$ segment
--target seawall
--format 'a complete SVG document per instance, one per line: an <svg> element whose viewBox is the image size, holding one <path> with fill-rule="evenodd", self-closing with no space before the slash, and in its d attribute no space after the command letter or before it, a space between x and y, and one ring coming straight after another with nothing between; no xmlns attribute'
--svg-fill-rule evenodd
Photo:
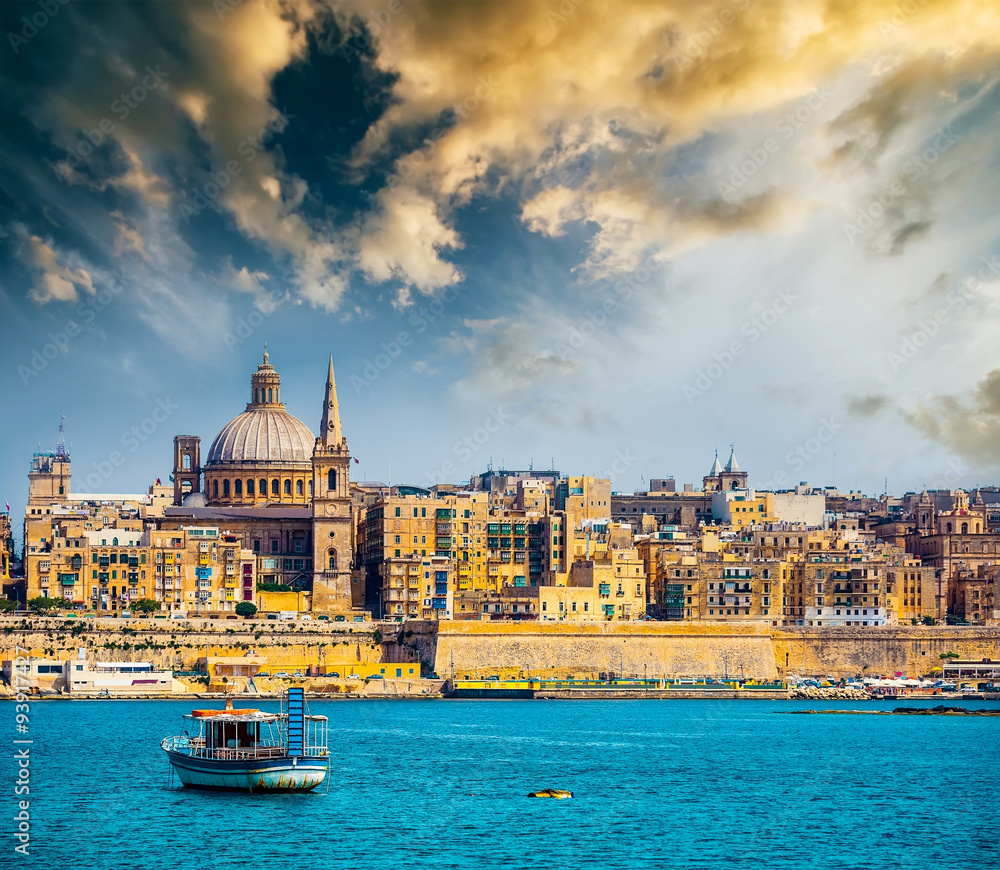
<svg viewBox="0 0 1000 870"><path fill-rule="evenodd" d="M779 629L765 624L731 625L651 622L578 624L512 623L449 621L438 624L434 649L425 648L432 637L415 631L412 639L441 676L514 678L520 674L593 677L603 672L639 676L741 676L768 679L796 674L847 676L904 673L910 675L926 674L942 664L941 653L951 652L966 660L1000 659L1000 627L898 626L866 629L842 628Z"/></svg>
<svg viewBox="0 0 1000 870"><path fill-rule="evenodd" d="M0 620L0 660L14 660L16 650L26 651L33 657L65 660L76 657L80 648L86 649L89 661L147 661L159 668L181 671L193 671L200 656L244 656L251 650L267 658L267 668L291 672L312 666L374 663L382 661L382 649L375 633L377 626L366 623L351 623L203 620L137 620L32 618L27 620L8 617Z"/></svg>

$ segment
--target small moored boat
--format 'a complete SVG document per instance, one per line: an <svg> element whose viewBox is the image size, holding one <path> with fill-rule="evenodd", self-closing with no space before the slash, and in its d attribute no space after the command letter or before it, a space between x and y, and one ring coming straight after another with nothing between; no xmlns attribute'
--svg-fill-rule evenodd
<svg viewBox="0 0 1000 870"><path fill-rule="evenodd" d="M305 792L316 788L328 777L327 717L306 714L303 689L289 688L283 701L281 713L269 713L254 709L235 710L229 697L224 710L195 710L185 717L185 735L166 737L160 744L183 785L192 788L257 792L274 791Z"/></svg>

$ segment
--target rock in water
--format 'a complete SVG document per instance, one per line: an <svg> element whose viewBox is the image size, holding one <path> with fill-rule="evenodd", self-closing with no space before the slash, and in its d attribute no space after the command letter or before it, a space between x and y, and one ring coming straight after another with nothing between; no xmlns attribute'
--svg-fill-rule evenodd
<svg viewBox="0 0 1000 870"><path fill-rule="evenodd" d="M563 799L572 798L573 794L571 791L548 788L526 795L530 798L546 798Z"/></svg>

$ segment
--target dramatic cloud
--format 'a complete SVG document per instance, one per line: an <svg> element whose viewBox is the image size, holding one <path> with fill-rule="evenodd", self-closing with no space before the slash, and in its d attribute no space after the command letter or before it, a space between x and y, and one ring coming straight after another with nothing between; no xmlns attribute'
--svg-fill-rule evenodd
<svg viewBox="0 0 1000 870"><path fill-rule="evenodd" d="M1000 468L1000 368L996 368L986 374L974 390L964 396L935 396L917 406L915 410L905 414L907 421L924 435L981 468L993 470Z"/></svg>
<svg viewBox="0 0 1000 870"><path fill-rule="evenodd" d="M41 273L29 294L31 299L38 304L44 304L55 301L76 303L79 299L79 290L92 295L96 292L92 280L91 272L82 267L70 268L62 263L59 256L49 243L33 235L26 239L27 244L26 259L34 269Z"/></svg>

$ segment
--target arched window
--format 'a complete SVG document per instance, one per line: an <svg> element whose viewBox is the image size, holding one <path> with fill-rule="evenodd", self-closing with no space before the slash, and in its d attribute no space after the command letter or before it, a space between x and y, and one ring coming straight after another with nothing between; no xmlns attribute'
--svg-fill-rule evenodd
<svg viewBox="0 0 1000 870"><path fill-rule="evenodd" d="M246 482L246 492L248 496L254 496L254 480L249 478Z"/></svg>
<svg viewBox="0 0 1000 870"><path fill-rule="evenodd" d="M952 524L948 523L946 527L946 532L949 534L953 533L952 532Z"/></svg>
<svg viewBox="0 0 1000 870"><path fill-rule="evenodd" d="M313 495L313 481L310 479L308 482L308 493L311 498Z"/></svg>
<svg viewBox="0 0 1000 870"><path fill-rule="evenodd" d="M259 403L259 392L258 388L254 388L254 403Z"/></svg>
<svg viewBox="0 0 1000 870"><path fill-rule="evenodd" d="M240 496L242 495L242 481L238 479L234 482L235 495Z"/></svg>
<svg viewBox="0 0 1000 870"><path fill-rule="evenodd" d="M112 543L113 546L118 546L118 538L116 537L114 537Z"/></svg>
<svg viewBox="0 0 1000 870"><path fill-rule="evenodd" d="M734 491L738 489L738 482L734 480L734 481L731 482L731 490L735 490Z"/></svg>
<svg viewBox="0 0 1000 870"><path fill-rule="evenodd" d="M272 388L268 388L268 402L270 403L272 400Z"/></svg>
<svg viewBox="0 0 1000 870"><path fill-rule="evenodd" d="M213 497L218 497L219 493L218 490L218 480L214 480L216 481L213 481Z"/></svg>
<svg viewBox="0 0 1000 870"><path fill-rule="evenodd" d="M262 496L267 496L267 483L266 479L260 479L259 484L258 493Z"/></svg>
<svg viewBox="0 0 1000 870"><path fill-rule="evenodd" d="M284 494L290 496L292 493L291 480L287 479L284 482Z"/></svg>
<svg viewBox="0 0 1000 870"><path fill-rule="evenodd" d="M271 484L271 493L276 496L279 495L279 481L276 479L272 479Z"/></svg>
<svg viewBox="0 0 1000 870"><path fill-rule="evenodd" d="M230 496L230 482L228 479L224 479L223 484L223 496Z"/></svg>
<svg viewBox="0 0 1000 870"><path fill-rule="evenodd" d="M963 522L961 525L961 533L964 534L968 534L968 531L969 527L967 522Z"/></svg>
<svg viewBox="0 0 1000 870"><path fill-rule="evenodd" d="M337 473L335 469L330 469L328 472L328 490L336 490L337 486Z"/></svg>
<svg viewBox="0 0 1000 870"><path fill-rule="evenodd" d="M300 479L296 481L296 496L303 496L303 481Z"/></svg>
<svg viewBox="0 0 1000 870"><path fill-rule="evenodd" d="M337 552L334 548L328 551L328 571L337 571Z"/></svg>
<svg viewBox="0 0 1000 870"><path fill-rule="evenodd" d="M191 470L191 458L190 454L185 454L183 458L183 466L184 470Z"/></svg>

